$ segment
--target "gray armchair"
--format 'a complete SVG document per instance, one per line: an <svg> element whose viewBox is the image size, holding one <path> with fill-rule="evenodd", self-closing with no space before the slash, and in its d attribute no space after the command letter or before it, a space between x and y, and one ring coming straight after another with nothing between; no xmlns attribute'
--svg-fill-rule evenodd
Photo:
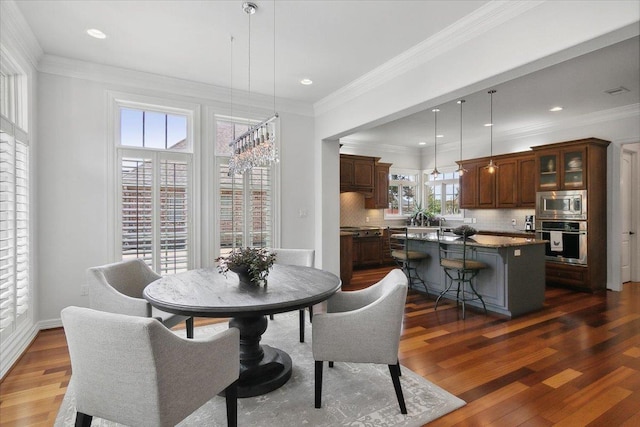
<svg viewBox="0 0 640 427"><path fill-rule="evenodd" d="M398 401L402 415L407 413L400 382L400 367L398 361L398 351L408 284L408 279L400 269L394 269L379 282L367 288L358 291L340 292L333 295L328 301L326 313L319 313L314 316L312 346L315 363L315 408L321 407L323 361L329 361L332 367L334 361L343 362L388 364Z"/></svg>
<svg viewBox="0 0 640 427"><path fill-rule="evenodd" d="M294 265L310 267L314 266L315 251L311 249L280 249L273 249L270 251L276 253L276 258L275 263L279 264ZM300 342L304 342L305 338L305 309L299 309L299 318L300 328L299 337ZM313 309L311 305L309 308L310 315L310 319L312 319L313 313ZM273 320L273 314L269 317Z"/></svg>
<svg viewBox="0 0 640 427"><path fill-rule="evenodd" d="M231 427L237 425L237 380L239 376L239 330L233 328L204 339L190 340L179 337L164 327L155 319L102 312L86 308L68 307L62 310L61 315L70 355L72 371L71 381L76 393L76 426L90 426L93 416L132 426L174 426L221 391L225 391L228 423Z"/></svg>
<svg viewBox="0 0 640 427"><path fill-rule="evenodd" d="M185 320L187 337L193 338L193 318L164 312L150 305L143 297L143 290L150 283L162 277L156 273L141 259L134 259L101 266L89 268L87 272L87 277L89 289L90 308L102 311L144 317L154 317L170 328Z"/></svg>

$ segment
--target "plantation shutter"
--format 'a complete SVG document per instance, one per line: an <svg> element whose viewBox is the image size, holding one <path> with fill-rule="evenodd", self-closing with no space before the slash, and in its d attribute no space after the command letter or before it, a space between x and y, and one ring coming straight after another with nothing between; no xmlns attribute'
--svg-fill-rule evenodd
<svg viewBox="0 0 640 427"><path fill-rule="evenodd" d="M148 156L127 155L121 159L121 215L122 255L123 259L141 258L152 268L162 274L171 274L188 270L189 266L190 226L190 172L190 164L184 155L172 153L149 153Z"/></svg>
<svg viewBox="0 0 640 427"><path fill-rule="evenodd" d="M188 209L189 183L188 164L183 161L162 160L160 176L160 230L161 260L161 274L175 273L188 270L188 230L189 224Z"/></svg>
<svg viewBox="0 0 640 427"><path fill-rule="evenodd" d="M228 164L224 163L220 167L219 180L220 184L219 197L219 225L220 247L221 253L227 253L230 249L244 246L243 232L244 228L243 189L243 180L241 174L237 174L232 178L229 174Z"/></svg>
<svg viewBox="0 0 640 427"><path fill-rule="evenodd" d="M251 214L251 245L258 247L268 247L272 246L272 212L271 205L272 197L270 171L268 168L261 167L252 169L247 175L249 180L250 191L251 197L249 201L250 205L249 207Z"/></svg>
<svg viewBox="0 0 640 427"><path fill-rule="evenodd" d="M7 120L2 117L2 123L0 137L0 332L3 336L14 330L22 315L26 314L29 308L30 301L29 250L29 145L21 140L27 140L26 135L17 129Z"/></svg>
<svg viewBox="0 0 640 427"><path fill-rule="evenodd" d="M153 230L153 166L150 158L136 158L128 157L121 160L121 172L122 230L122 253L123 259L130 259L141 258L151 267L153 267L153 250L152 246Z"/></svg>

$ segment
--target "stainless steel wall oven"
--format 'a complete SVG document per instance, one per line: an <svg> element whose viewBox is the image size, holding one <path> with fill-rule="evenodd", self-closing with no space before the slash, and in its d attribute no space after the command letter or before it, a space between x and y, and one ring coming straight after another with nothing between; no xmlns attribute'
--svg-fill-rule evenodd
<svg viewBox="0 0 640 427"><path fill-rule="evenodd" d="M546 260L572 264L587 265L587 221L566 221L544 220L537 220L536 232L539 239L547 240L546 246Z"/></svg>

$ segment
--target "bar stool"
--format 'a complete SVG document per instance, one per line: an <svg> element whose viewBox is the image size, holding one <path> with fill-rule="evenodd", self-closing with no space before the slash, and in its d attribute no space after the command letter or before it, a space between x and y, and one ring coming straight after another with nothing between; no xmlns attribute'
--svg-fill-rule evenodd
<svg viewBox="0 0 640 427"><path fill-rule="evenodd" d="M397 228L388 227L387 230L391 255L395 262L400 267L407 277L409 288L413 289L414 282L421 283L424 288L427 295L429 295L427 283L419 276L417 270L418 265L424 260L429 258L429 254L418 251L412 251L408 249L408 231L407 227Z"/></svg>
<svg viewBox="0 0 640 427"><path fill-rule="evenodd" d="M467 246L467 235L462 236L463 243L461 252L458 244L447 244L441 240L440 232L437 232L438 237L440 264L446 274L445 283L446 287L437 298L434 310L437 309L440 299L445 295L449 293L454 293L451 289L454 282L457 284L456 292L456 307L461 303L462 307L462 318L465 319L465 304L467 301L480 300L487 315L487 310L483 299L473 286L473 278L483 269L489 268L489 266L483 262L472 259L476 248ZM446 286L447 277L450 281ZM466 284L470 291L466 290Z"/></svg>

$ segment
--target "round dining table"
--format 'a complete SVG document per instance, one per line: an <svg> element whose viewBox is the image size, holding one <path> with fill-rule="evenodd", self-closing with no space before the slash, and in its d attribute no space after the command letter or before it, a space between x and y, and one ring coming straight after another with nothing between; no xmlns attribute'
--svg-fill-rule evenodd
<svg viewBox="0 0 640 427"><path fill-rule="evenodd" d="M267 315L306 308L326 300L341 288L341 280L336 274L310 267L275 264L269 272L266 285L257 286L240 282L234 272L221 273L215 268L196 269L163 277L149 284L143 291L144 298L153 306L167 312L194 317L230 318L229 327L237 327L240 332L240 376L238 382L238 397L250 397L267 393L285 384L291 376L292 364L290 356L282 350L260 343L262 335L266 330L268 324Z"/></svg>

